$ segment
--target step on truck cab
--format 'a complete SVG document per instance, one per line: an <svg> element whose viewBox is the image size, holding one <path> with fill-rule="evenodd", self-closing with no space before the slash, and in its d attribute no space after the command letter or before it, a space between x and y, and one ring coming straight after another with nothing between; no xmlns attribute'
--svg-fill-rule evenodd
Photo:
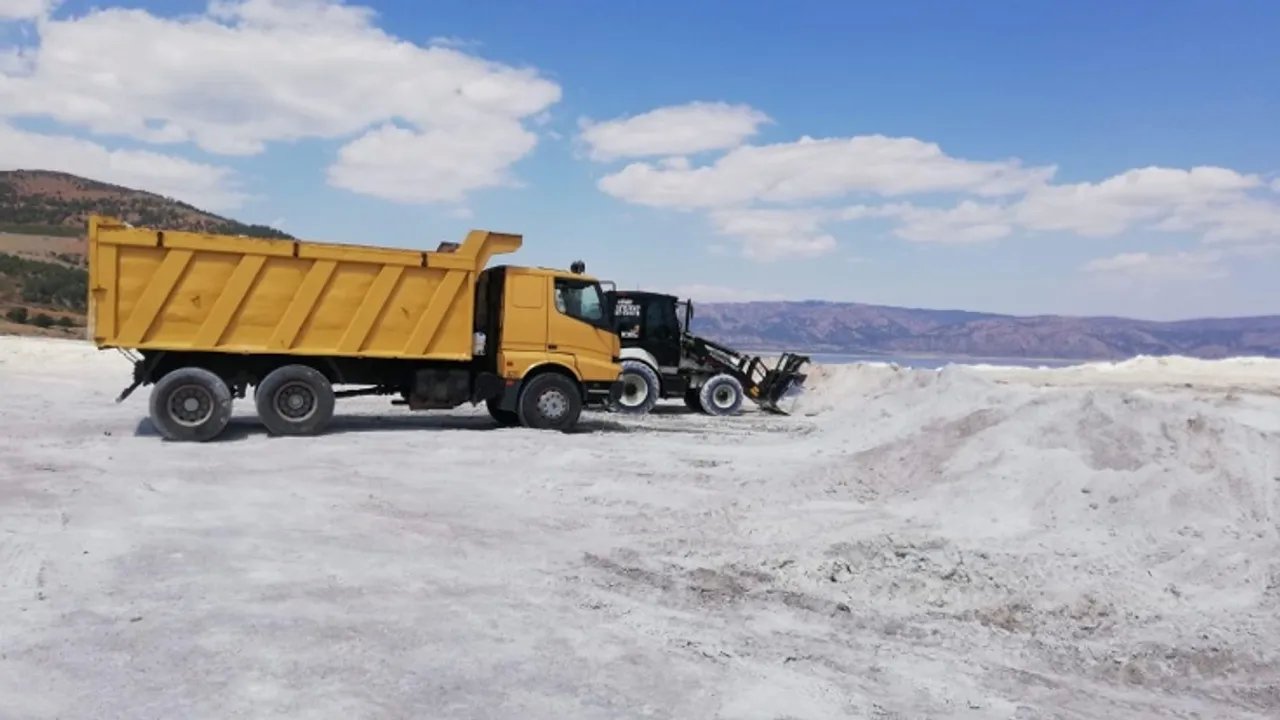
<svg viewBox="0 0 1280 720"><path fill-rule="evenodd" d="M433 251L196 233L130 226L112 217L93 216L88 221L89 335L98 348L118 348L134 361L133 383L117 398L122 401L141 385L152 385L149 418L162 436L174 440L205 441L217 437L230 421L232 402L252 389L255 412L272 435L313 435L329 425L337 399L361 395L389 395L411 410L445 409L483 402L499 424L562 430L574 429L585 406L606 404L620 395L620 343L600 284L576 262L573 271L501 265L484 269L491 257L516 251L522 236L473 229L462 243L443 243Z"/></svg>

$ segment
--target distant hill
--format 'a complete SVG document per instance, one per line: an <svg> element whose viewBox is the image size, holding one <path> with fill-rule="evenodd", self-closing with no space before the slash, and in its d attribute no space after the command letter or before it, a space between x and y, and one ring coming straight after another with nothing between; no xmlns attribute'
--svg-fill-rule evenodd
<svg viewBox="0 0 1280 720"><path fill-rule="evenodd" d="M982 358L1119 359L1139 354L1164 355L1176 354L1208 358L1236 355L1280 356L1280 316L1194 320L1161 323L1120 318L1024 317L984 313L812 301L696 304L695 331L742 349L898 355L920 354ZM266 226L244 224L156 194L56 172L27 170L0 172L0 332L74 335L82 330L87 288L84 260L84 228L87 215L95 212L119 217L132 224L214 233L292 239L287 233Z"/></svg>
<svg viewBox="0 0 1280 720"><path fill-rule="evenodd" d="M741 348L856 354L937 355L964 357L1059 359L1117 359L1139 355L1181 355L1210 358L1238 355L1280 356L1280 316L1159 322L1106 317L1016 316L946 310L915 309L848 303L812 302L695 303L694 331Z"/></svg>
<svg viewBox="0 0 1280 720"><path fill-rule="evenodd" d="M117 217L133 225L162 227L189 231L290 239L291 235L267 226L241 223L156 194L58 172L35 170L0 171L0 332L47 335L75 335L83 325L87 299L87 279L85 263L85 235L87 216L95 213Z"/></svg>
<svg viewBox="0 0 1280 720"><path fill-rule="evenodd" d="M0 171L0 231L18 234L77 236L83 234L88 215L95 213L117 217L133 225L164 227L190 231L290 239L290 235L269 226L246 224L201 210L188 204L152 193L97 181L65 173L37 170Z"/></svg>

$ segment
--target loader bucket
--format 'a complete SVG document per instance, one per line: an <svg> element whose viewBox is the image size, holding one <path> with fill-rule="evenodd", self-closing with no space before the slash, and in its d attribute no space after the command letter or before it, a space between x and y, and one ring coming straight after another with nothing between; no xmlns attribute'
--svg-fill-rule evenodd
<svg viewBox="0 0 1280 720"><path fill-rule="evenodd" d="M760 394L757 402L761 408L773 413L785 415L791 414L803 393L806 376L799 371L809 358L786 352L779 360L776 367L768 371L760 386Z"/></svg>
<svg viewBox="0 0 1280 720"><path fill-rule="evenodd" d="M783 384L783 389L774 400L770 401L766 409L778 414L789 415L793 413L805 391L804 384L804 376L793 379Z"/></svg>

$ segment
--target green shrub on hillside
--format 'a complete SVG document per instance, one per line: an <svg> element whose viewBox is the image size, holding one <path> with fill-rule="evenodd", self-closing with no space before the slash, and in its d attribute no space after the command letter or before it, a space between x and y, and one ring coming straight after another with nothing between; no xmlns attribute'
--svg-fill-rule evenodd
<svg viewBox="0 0 1280 720"><path fill-rule="evenodd" d="M13 284L22 288L21 299L27 302L80 312L86 311L87 275L83 269L66 267L59 264L22 258L0 252L0 276Z"/></svg>
<svg viewBox="0 0 1280 720"><path fill-rule="evenodd" d="M24 235L38 235L64 237L77 237L83 235L85 231L85 227L39 224L26 224L11 222L0 222L0 233L4 233Z"/></svg>

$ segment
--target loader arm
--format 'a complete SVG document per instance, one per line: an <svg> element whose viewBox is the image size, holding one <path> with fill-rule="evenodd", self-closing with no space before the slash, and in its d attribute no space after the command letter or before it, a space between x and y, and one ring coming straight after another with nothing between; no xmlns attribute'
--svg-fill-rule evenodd
<svg viewBox="0 0 1280 720"><path fill-rule="evenodd" d="M802 389L807 376L799 370L811 360L807 356L788 352L782 353L774 367L770 368L761 357L748 355L690 332L687 323L682 334L684 354L707 369L732 374L742 384L747 396L763 409L778 414L789 414L781 405L784 399L797 395Z"/></svg>

